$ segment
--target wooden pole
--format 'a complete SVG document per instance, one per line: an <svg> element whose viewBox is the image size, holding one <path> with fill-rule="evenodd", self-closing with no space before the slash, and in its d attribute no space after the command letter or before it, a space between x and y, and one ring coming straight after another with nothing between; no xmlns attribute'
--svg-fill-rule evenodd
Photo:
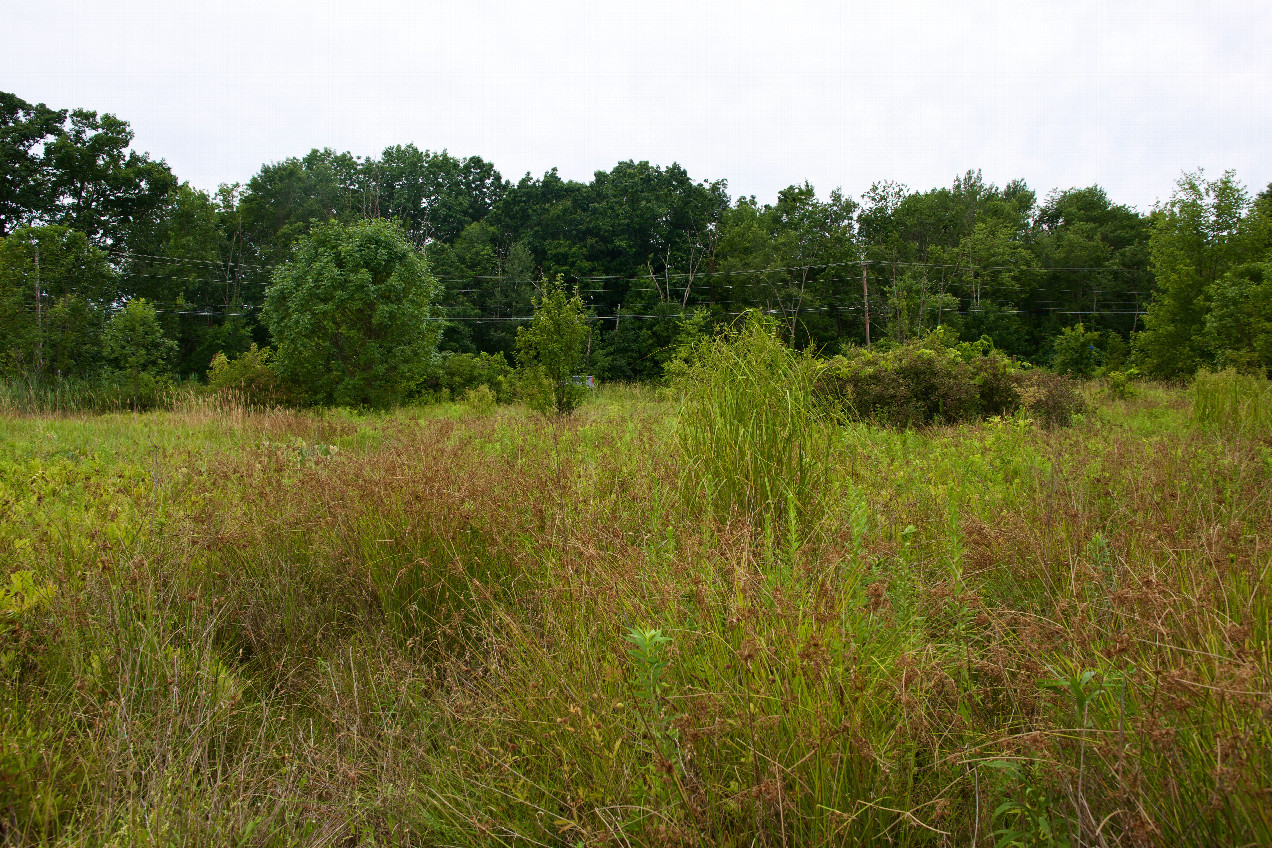
<svg viewBox="0 0 1272 848"><path fill-rule="evenodd" d="M40 281L39 248L38 241L34 246L34 258L35 280L34 284L35 308L37 323L36 374L39 375L43 368L42 349L43 332L42 327L42 303Z"/></svg>
<svg viewBox="0 0 1272 848"><path fill-rule="evenodd" d="M867 349L871 346L869 307L867 276L867 267L863 261L862 268L862 276L863 298L865 328L866 342Z"/></svg>

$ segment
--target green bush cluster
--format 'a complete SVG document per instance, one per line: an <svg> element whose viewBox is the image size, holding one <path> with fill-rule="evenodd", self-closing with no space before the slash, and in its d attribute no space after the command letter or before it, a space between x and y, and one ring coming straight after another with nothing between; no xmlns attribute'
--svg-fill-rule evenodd
<svg viewBox="0 0 1272 848"><path fill-rule="evenodd" d="M513 370L502 353L482 353L444 353L439 357L438 366L425 385L437 396L455 399L463 397L470 391L486 385L500 403L511 403L516 397L516 388Z"/></svg>
<svg viewBox="0 0 1272 848"><path fill-rule="evenodd" d="M1067 377L1025 369L995 349L987 336L973 343L950 344L947 334L937 332L924 339L880 351L851 348L829 362L817 377L816 394L843 417L899 428L907 428L974 421L1024 411L1048 426L1064 426L1082 407L1082 400Z"/></svg>
<svg viewBox="0 0 1272 848"><path fill-rule="evenodd" d="M1063 329L1055 339L1051 363L1052 369L1058 373L1082 377L1104 376L1122 372L1126 368L1129 355L1129 348L1124 338L1116 332L1110 331L1102 332L1087 328L1081 323Z"/></svg>
<svg viewBox="0 0 1272 848"><path fill-rule="evenodd" d="M276 374L271 361L273 352L269 345L259 349L253 342L249 350L233 358L227 357L222 351L216 354L207 373L208 388L211 392L233 396L245 403L256 406L275 406L285 404L291 398L287 388Z"/></svg>

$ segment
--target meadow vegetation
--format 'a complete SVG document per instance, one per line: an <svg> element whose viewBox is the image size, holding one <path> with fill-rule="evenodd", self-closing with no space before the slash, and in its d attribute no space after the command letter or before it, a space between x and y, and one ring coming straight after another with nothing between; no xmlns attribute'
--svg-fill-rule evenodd
<svg viewBox="0 0 1272 848"><path fill-rule="evenodd" d="M1124 397L1085 383L1085 411L1051 427L1018 403L974 420L901 429L844 415L818 398L818 367L752 323L701 347L671 389L605 388L568 417L544 417L476 390L461 402L372 414L251 407L225 393L177 398L168 410L100 415L4 412L0 445L0 838L12 845L1246 845L1272 842L1272 660L1269 639L1272 450L1266 382L1207 376L1192 390L1143 383Z"/></svg>

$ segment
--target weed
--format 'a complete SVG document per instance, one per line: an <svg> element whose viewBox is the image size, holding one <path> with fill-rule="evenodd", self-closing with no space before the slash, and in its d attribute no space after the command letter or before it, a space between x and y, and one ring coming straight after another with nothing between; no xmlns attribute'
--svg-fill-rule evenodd
<svg viewBox="0 0 1272 848"><path fill-rule="evenodd" d="M814 515L825 485L830 433L814 402L813 388L817 367L812 358L794 353L778 340L775 328L753 314L739 329L725 331L698 352L696 362L686 369L678 384L682 399L677 434L683 468L682 490L686 499L702 504L723 521L737 513L748 518L781 517L792 501L802 516Z"/></svg>
<svg viewBox="0 0 1272 848"><path fill-rule="evenodd" d="M1230 368L1219 372L1199 371L1192 385L1193 404L1193 425L1198 429L1228 437L1255 439L1272 434L1272 381L1262 377L1244 374Z"/></svg>

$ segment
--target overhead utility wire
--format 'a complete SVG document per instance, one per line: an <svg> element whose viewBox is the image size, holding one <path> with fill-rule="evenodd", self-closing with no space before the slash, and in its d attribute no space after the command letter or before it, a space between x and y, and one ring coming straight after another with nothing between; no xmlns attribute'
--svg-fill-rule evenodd
<svg viewBox="0 0 1272 848"><path fill-rule="evenodd" d="M953 263L915 262L883 260L846 260L838 262L812 263L780 267L751 268L722 271L666 272L631 276L613 275L570 276L569 281L584 282L606 280L627 280L633 282L654 279L677 279L804 271L838 267L878 266L883 267L907 267L986 271L1084 272L1151 273L1148 269L1082 266L1024 267L1016 265L1002 265L984 266ZM146 258L170 262L196 264L221 268L251 268L259 270L271 270L279 266L239 262L171 257L125 251L110 251L113 255ZM440 281L467 281L512 279L507 275L476 275L465 277L442 276L435 277Z"/></svg>

